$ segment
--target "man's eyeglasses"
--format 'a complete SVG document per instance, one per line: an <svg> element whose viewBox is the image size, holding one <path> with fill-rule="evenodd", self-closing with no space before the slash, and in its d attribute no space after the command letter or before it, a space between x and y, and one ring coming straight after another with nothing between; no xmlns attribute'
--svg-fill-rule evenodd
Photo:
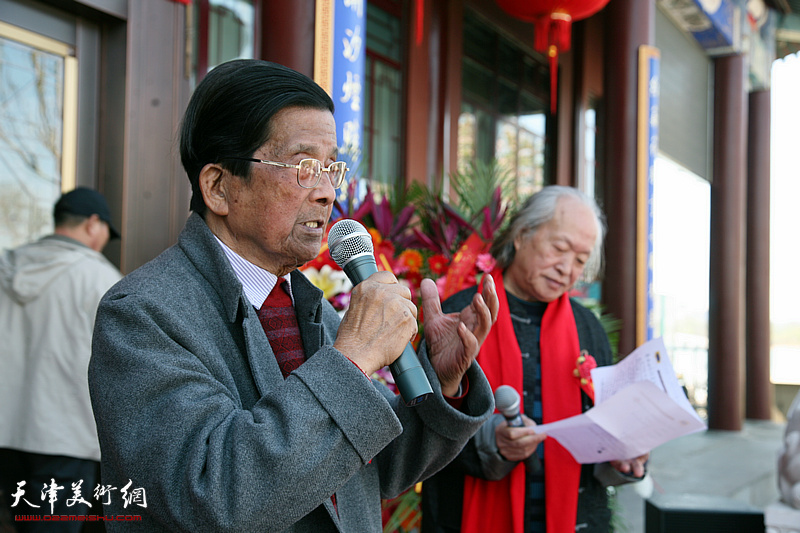
<svg viewBox="0 0 800 533"><path fill-rule="evenodd" d="M311 158L303 159L297 165L251 158L230 157L225 159L231 159L247 161L276 166L284 168L292 168L297 169L297 182L300 187L310 189L316 187L320 180L322 173L327 173L331 183L334 188L339 188L343 184L346 173L348 169L345 161L338 161L333 163L327 168L323 168L322 164L319 160Z"/></svg>

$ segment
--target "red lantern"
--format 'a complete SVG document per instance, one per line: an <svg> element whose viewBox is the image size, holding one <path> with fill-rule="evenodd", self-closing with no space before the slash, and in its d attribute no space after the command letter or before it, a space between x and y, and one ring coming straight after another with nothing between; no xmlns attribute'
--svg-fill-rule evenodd
<svg viewBox="0 0 800 533"><path fill-rule="evenodd" d="M607 4L609 0L496 0L497 4L505 11L516 18L534 24L534 49L547 55L549 59L551 80L551 113L555 114L557 98L557 79L558 53L568 51L571 45L571 22L586 18L598 12Z"/></svg>

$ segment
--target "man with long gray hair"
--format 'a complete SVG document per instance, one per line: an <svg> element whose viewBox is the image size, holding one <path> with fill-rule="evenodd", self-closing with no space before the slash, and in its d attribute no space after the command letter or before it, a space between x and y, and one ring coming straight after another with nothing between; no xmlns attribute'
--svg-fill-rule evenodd
<svg viewBox="0 0 800 533"><path fill-rule="evenodd" d="M582 277L593 280L600 268L604 226L602 213L593 199L571 187L549 186L528 198L511 218L508 227L495 238L491 251L498 264L493 273L500 302L498 317L477 358L494 391L503 384L514 388L522 399L523 427L510 427L499 413L489 419L452 463L423 485L423 533L468 532L608 532L611 516L605 486L642 479L647 456L609 463L581 466L555 440L536 433L536 424L552 422L578 414L593 406L592 391L581 379L581 367L612 364L612 354L605 331L593 313L569 297L568 293ZM475 295L475 286L452 296L443 305L443 310L456 309Z"/></svg>

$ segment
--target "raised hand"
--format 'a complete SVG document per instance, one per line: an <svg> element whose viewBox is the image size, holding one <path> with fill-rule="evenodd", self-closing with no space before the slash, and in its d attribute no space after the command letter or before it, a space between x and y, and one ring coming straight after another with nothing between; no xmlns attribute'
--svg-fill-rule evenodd
<svg viewBox="0 0 800 533"><path fill-rule="evenodd" d="M496 319L499 305L493 278L487 273L483 278L480 291L473 298L472 302L460 312L447 314L443 313L439 296L435 283L429 279L423 280L420 287L422 302L425 337L431 362L442 386L443 395L454 396L464 375L477 356L480 348Z"/></svg>

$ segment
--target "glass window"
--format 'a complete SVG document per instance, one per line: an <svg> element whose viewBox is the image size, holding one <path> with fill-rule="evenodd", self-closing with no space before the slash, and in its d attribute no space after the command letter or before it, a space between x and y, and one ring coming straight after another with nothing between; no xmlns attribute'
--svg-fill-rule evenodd
<svg viewBox="0 0 800 533"><path fill-rule="evenodd" d="M475 154L477 130L477 117L474 108L468 104L464 103L458 121L458 138L457 153L459 168L459 172L463 172L467 171L466 162L475 160Z"/></svg>
<svg viewBox="0 0 800 533"><path fill-rule="evenodd" d="M400 22L398 18L392 14L371 4L367 6L367 46L374 53L383 57L388 60L400 63L402 57L402 42L400 32Z"/></svg>
<svg viewBox="0 0 800 533"><path fill-rule="evenodd" d="M703 274L709 272L711 186L707 181L660 154L655 162L653 201L653 285L654 337L662 336L676 373L686 388L690 400L701 415L705 415L708 384L708 336L709 276Z"/></svg>
<svg viewBox="0 0 800 533"><path fill-rule="evenodd" d="M517 139L518 130L514 123L502 121L498 123L495 138L495 156L502 169L512 169L517 167L518 144Z"/></svg>
<svg viewBox="0 0 800 533"><path fill-rule="evenodd" d="M464 38L463 42L464 56L474 58L480 63L491 64L495 62L495 53L497 34L491 30L489 25L474 15L470 14L469 16L465 16L464 23Z"/></svg>
<svg viewBox="0 0 800 533"><path fill-rule="evenodd" d="M396 181L403 179L402 142L402 110L403 106L402 91L403 86L402 65L402 31L398 8L390 12L369 2L367 6L365 83L364 96L364 124L361 168L360 174L370 180L376 192L390 189Z"/></svg>
<svg viewBox="0 0 800 533"><path fill-rule="evenodd" d="M525 197L539 190L549 180L548 144L546 140L549 134L548 127L549 77L546 66L518 45L496 32L476 15L466 10L464 25L464 55L462 59L462 105L459 119L458 168L463 172L472 160L487 162L494 159L516 179L516 198Z"/></svg>
<svg viewBox="0 0 800 533"><path fill-rule="evenodd" d="M217 65L233 59L254 57L255 13L254 0L208 0L199 2L198 7L199 11L196 48L197 52L197 72L202 76Z"/></svg>
<svg viewBox="0 0 800 533"><path fill-rule="evenodd" d="M488 161L495 157L495 141L494 122L490 114L482 109L464 102L459 119L458 142L458 171L464 173L470 169L468 163L475 160Z"/></svg>
<svg viewBox="0 0 800 533"><path fill-rule="evenodd" d="M72 48L64 44L7 24L0 23L0 248L13 247L53 232L52 208L62 190L71 190L75 185L75 141L77 134L77 62Z"/></svg>
<svg viewBox="0 0 800 533"><path fill-rule="evenodd" d="M364 111L365 137L368 141L363 151L367 167L366 175L370 177L372 182L390 185L400 178L400 148L401 124L397 106L401 98L401 72L379 61L367 61L366 68L368 82L364 100L370 103ZM369 157L374 153L378 157Z"/></svg>
<svg viewBox="0 0 800 533"><path fill-rule="evenodd" d="M499 114L504 116L505 119L514 121L518 113L519 103L519 86L512 82L504 80L500 80L497 87L497 110Z"/></svg>
<svg viewBox="0 0 800 533"><path fill-rule="evenodd" d="M597 103L595 99L590 99L589 105L584 114L584 139L583 162L579 169L578 186L585 193L593 197L597 197L596 191L597 185L596 181L597 173L596 149L597 131Z"/></svg>
<svg viewBox="0 0 800 533"><path fill-rule="evenodd" d="M519 137L519 143L517 167L517 173L518 179L517 188L519 196L523 198L528 196L539 190L543 187L543 147L541 142L541 138L525 130L520 130Z"/></svg>
<svg viewBox="0 0 800 533"><path fill-rule="evenodd" d="M490 104L492 96L495 92L495 76L490 70L467 58L465 58L462 65L462 84L464 96L464 100L485 106Z"/></svg>

